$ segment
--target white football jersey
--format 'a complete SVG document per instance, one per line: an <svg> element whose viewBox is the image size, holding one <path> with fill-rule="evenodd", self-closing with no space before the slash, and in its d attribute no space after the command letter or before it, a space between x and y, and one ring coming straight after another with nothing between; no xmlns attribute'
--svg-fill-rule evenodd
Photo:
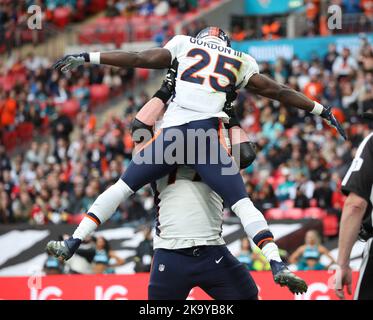
<svg viewBox="0 0 373 320"><path fill-rule="evenodd" d="M226 100L226 90L232 86L236 89L242 88L246 86L251 76L259 72L259 68L254 58L246 54L207 39L197 39L189 36L179 35L172 38L164 47L170 51L172 58L172 62L176 57L179 63L176 82L175 94L170 103L163 119L162 128L181 125L193 121L219 117L227 120L228 116L222 111Z"/></svg>
<svg viewBox="0 0 373 320"><path fill-rule="evenodd" d="M175 172L158 180L152 184L155 194L155 201L158 211L157 216L156 233L153 244L154 248L175 249L187 248L195 246L206 245L221 245L225 243L222 237L223 209L223 199L204 183L198 180L198 176L194 170L186 166L179 166Z"/></svg>

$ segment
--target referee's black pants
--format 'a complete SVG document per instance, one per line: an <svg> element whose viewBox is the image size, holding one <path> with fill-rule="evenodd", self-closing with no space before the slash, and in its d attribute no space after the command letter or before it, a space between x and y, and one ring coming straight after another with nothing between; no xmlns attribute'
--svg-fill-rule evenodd
<svg viewBox="0 0 373 320"><path fill-rule="evenodd" d="M224 244L218 246L205 246L174 250L156 249L154 254L148 290L148 296L149 300L185 300L188 296L192 288L199 287L215 300L258 300L258 289L247 268L236 259L230 252Z"/></svg>
<svg viewBox="0 0 373 320"><path fill-rule="evenodd" d="M355 292L354 300L373 300L373 238L370 238L367 242L364 250L363 259L360 270L360 273L357 286Z"/></svg>

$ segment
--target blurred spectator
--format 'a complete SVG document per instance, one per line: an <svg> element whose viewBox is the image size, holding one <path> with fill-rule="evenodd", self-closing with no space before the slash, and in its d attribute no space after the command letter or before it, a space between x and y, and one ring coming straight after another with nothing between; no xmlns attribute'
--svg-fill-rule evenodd
<svg viewBox="0 0 373 320"><path fill-rule="evenodd" d="M16 94L14 90L12 90L6 94L6 98L3 104L3 106L0 105L0 116L1 114L0 128L11 128L14 124L15 126L15 122L17 111L17 107Z"/></svg>
<svg viewBox="0 0 373 320"><path fill-rule="evenodd" d="M249 37L249 35L247 31L243 29L240 25L234 25L233 28L231 36L231 40L236 41L243 41L248 39Z"/></svg>
<svg viewBox="0 0 373 320"><path fill-rule="evenodd" d="M310 206L310 202L309 199L303 192L300 188L297 188L297 189L294 201L294 207L296 208L300 208L305 209L309 207Z"/></svg>
<svg viewBox="0 0 373 320"><path fill-rule="evenodd" d="M108 17L115 17L120 15L121 13L119 9L114 0L108 0L107 5L107 6L105 14Z"/></svg>
<svg viewBox="0 0 373 320"><path fill-rule="evenodd" d="M43 269L44 273L47 275L51 275L62 274L63 272L63 266L61 262L56 258L50 254L48 252L47 254L47 258L44 264Z"/></svg>
<svg viewBox="0 0 373 320"><path fill-rule="evenodd" d="M250 241L246 237L241 239L241 248L240 253L236 256L240 263L241 263L249 270L253 270L252 250L251 249Z"/></svg>
<svg viewBox="0 0 373 320"><path fill-rule="evenodd" d="M263 24L261 29L262 33L263 39L270 40L275 40L280 38L281 36L281 24L280 20L277 20L269 19L268 22Z"/></svg>
<svg viewBox="0 0 373 320"><path fill-rule="evenodd" d="M90 94L89 89L86 84L86 79L82 78L80 79L79 79L77 84L72 90L72 95L75 99L79 101L81 111L82 110L87 110L87 109L89 105L89 100Z"/></svg>
<svg viewBox="0 0 373 320"><path fill-rule="evenodd" d="M69 136L73 129L73 124L70 118L63 112L62 108L57 108L58 112L58 116L57 117L51 124L52 130L52 134L56 142L58 139L62 139L66 141L69 141Z"/></svg>
<svg viewBox="0 0 373 320"><path fill-rule="evenodd" d="M135 272L139 273L140 272L150 272L152 259L153 255L153 244L152 229L149 227L144 227L143 234L144 232L144 239L139 245L136 251L136 255L134 259L135 263L136 263L135 268Z"/></svg>
<svg viewBox="0 0 373 320"><path fill-rule="evenodd" d="M268 183L265 183L256 194L254 202L255 202L255 206L262 212L264 212L269 209L277 207L278 202L276 197L274 193L273 187Z"/></svg>
<svg viewBox="0 0 373 320"><path fill-rule="evenodd" d="M366 17L371 20L373 19L373 1L371 0L360 0L360 4L363 10Z"/></svg>
<svg viewBox="0 0 373 320"><path fill-rule="evenodd" d="M317 206L321 208L328 209L332 208L332 195L333 193L330 187L329 182L327 178L324 179L324 180L316 182L316 185L314 193L314 198L315 198L317 202Z"/></svg>
<svg viewBox="0 0 373 320"><path fill-rule="evenodd" d="M11 163L9 157L6 152L5 148L1 143L0 146L0 173L4 171L5 170L10 170L11 168Z"/></svg>
<svg viewBox="0 0 373 320"><path fill-rule="evenodd" d="M333 73L339 78L344 77L351 76L357 71L358 67L358 65L355 58L351 56L351 54L350 49L346 48L343 48L341 56L338 56L335 60L332 67Z"/></svg>
<svg viewBox="0 0 373 320"><path fill-rule="evenodd" d="M320 0L307 0L305 1L306 9L306 20L307 28L306 35L311 36L318 34L319 30L319 24L320 4Z"/></svg>
<svg viewBox="0 0 373 320"><path fill-rule="evenodd" d="M320 75L319 71L314 69L310 69L309 73L310 75L310 82L305 85L304 90L304 94L309 98L315 101L321 102L321 99L323 91L323 85L320 78L321 78Z"/></svg>
<svg viewBox="0 0 373 320"><path fill-rule="evenodd" d="M361 11L360 0L343 0L342 3L344 12L348 14L353 14L360 13Z"/></svg>
<svg viewBox="0 0 373 320"><path fill-rule="evenodd" d="M324 57L324 68L327 70L332 71L332 68L334 63L338 56L336 45L333 43L328 46L328 51L326 55Z"/></svg>
<svg viewBox="0 0 373 320"><path fill-rule="evenodd" d="M8 194L3 190L0 190L0 223L5 224L3 223L14 222L13 216L13 212L10 198Z"/></svg>
<svg viewBox="0 0 373 320"><path fill-rule="evenodd" d="M284 178L284 182L280 183L276 191L276 195L279 202L281 202L289 199L293 199L295 198L296 188L296 184L292 177L290 175L290 171L288 168L284 167L282 170L282 174Z"/></svg>
<svg viewBox="0 0 373 320"><path fill-rule="evenodd" d="M93 273L100 274L115 273L114 267L122 265L125 263L125 260L121 258L113 251L110 248L109 242L103 237L96 237L96 246L95 251L92 262L93 264ZM115 263L111 263L111 260L115 260Z"/></svg>
<svg viewBox="0 0 373 320"><path fill-rule="evenodd" d="M34 205L30 195L26 190L19 192L19 196L17 196L14 200L12 204L12 208L14 219L17 222L29 222L31 217L33 213L33 207Z"/></svg>
<svg viewBox="0 0 373 320"><path fill-rule="evenodd" d="M299 247L289 258L289 263L293 264L297 264L297 270L322 270L328 268L328 266L325 266L320 263L320 259L323 254L330 260L330 265L335 263L334 259L331 255L328 249L324 247L321 243L320 238L316 230L308 230L305 236L305 244Z"/></svg>
<svg viewBox="0 0 373 320"><path fill-rule="evenodd" d="M154 14L157 16L165 16L168 14L170 7L168 1L162 0L155 0L154 3L155 5L154 10Z"/></svg>

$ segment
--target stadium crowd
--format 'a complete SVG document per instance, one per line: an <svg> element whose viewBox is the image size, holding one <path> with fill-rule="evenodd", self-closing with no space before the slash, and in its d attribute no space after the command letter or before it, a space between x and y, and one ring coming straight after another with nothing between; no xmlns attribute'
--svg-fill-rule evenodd
<svg viewBox="0 0 373 320"><path fill-rule="evenodd" d="M0 54L4 52L11 54L12 48L19 47L24 44L30 42L37 44L56 34L56 30L62 30L73 23L81 22L94 14L102 12L106 17L111 18L117 17L130 18L134 16L143 17L153 16L160 17L164 17L171 13L177 13L184 14L190 12L195 12L200 7L208 4L210 0L24 0L20 1L2 0L0 3ZM41 11L41 29L30 29L28 25L28 20L35 11L30 9L34 5L38 6ZM96 35L95 41L98 40Z"/></svg>
<svg viewBox="0 0 373 320"><path fill-rule="evenodd" d="M297 35L298 36L308 36L306 37L321 35L325 36L331 34L344 33L356 33L373 30L373 0L329 0L325 1L317 0L304 0L304 11ZM241 41L253 39L261 39L274 40L286 37L287 17L283 15L269 15L264 17L260 17L260 23L255 23L253 19L242 22L246 19L244 16L242 21L236 21L232 27L232 38L236 41ZM327 19L330 15L328 8L333 5L338 5L342 10L342 28L331 30L327 27ZM255 31L260 29L260 32Z"/></svg>
<svg viewBox="0 0 373 320"><path fill-rule="evenodd" d="M135 14L146 16L154 15L159 16L165 16L171 11L176 11L180 13L186 13L197 9L199 5L203 5L209 1L203 0L145 0L132 1L124 0L109 0L107 4L106 16L110 17L121 16L119 15L129 16Z"/></svg>
<svg viewBox="0 0 373 320"><path fill-rule="evenodd" d="M25 43L30 42L37 44L43 41L50 36L47 30L57 28L62 29L71 23L82 21L91 15L99 12L105 10L107 0L22 0L18 1L8 0L2 0L0 3L0 53L6 52L11 53L12 48L21 46ZM42 28L33 30L28 27L28 19L37 11L29 9L34 5L38 6L41 11L41 21Z"/></svg>
<svg viewBox="0 0 373 320"><path fill-rule="evenodd" d="M30 54L22 61L16 54L6 61L0 61L0 138L3 143L8 144L7 138L11 132L17 131L24 123L31 124L36 131L44 131L59 118L59 114L65 112L78 117L91 112L98 101L105 102L110 97L120 94L127 88L131 87L135 70L102 68L91 66L86 66L69 75L65 75L50 68L51 64L46 58ZM56 126L53 131L56 136ZM32 131L31 136L27 138L32 139Z"/></svg>

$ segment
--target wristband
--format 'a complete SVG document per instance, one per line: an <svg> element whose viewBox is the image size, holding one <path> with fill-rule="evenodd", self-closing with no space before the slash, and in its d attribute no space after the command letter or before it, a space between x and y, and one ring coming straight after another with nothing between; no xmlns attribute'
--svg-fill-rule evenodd
<svg viewBox="0 0 373 320"><path fill-rule="evenodd" d="M89 62L93 64L100 64L100 52L90 52L89 55Z"/></svg>
<svg viewBox="0 0 373 320"><path fill-rule="evenodd" d="M315 101L314 100L314 104L315 104L313 109L312 109L311 113L315 115L321 115L321 114L324 110L325 108L319 103Z"/></svg>
<svg viewBox="0 0 373 320"><path fill-rule="evenodd" d="M167 103L171 96L171 94L169 93L167 93L161 90L159 90L153 95L153 99L155 97L160 99L165 104Z"/></svg>

